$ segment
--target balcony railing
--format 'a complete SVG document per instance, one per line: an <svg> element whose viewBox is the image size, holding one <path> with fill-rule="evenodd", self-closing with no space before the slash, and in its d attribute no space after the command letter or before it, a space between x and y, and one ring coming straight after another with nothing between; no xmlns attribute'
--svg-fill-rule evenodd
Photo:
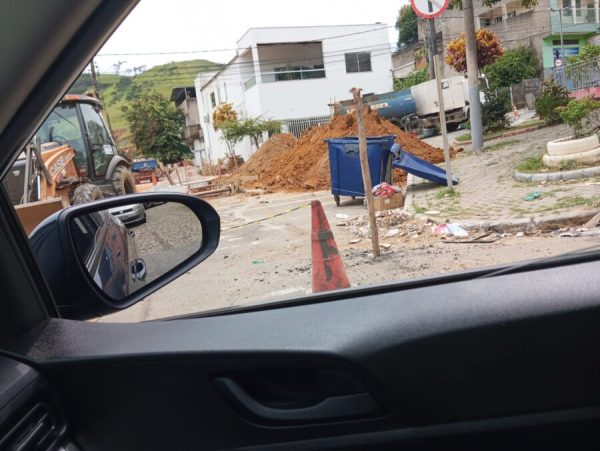
<svg viewBox="0 0 600 451"><path fill-rule="evenodd" d="M548 70L545 74L545 79L553 76L556 82L561 85L566 87L570 91L575 91L581 89L600 86L600 58L594 58L573 64L568 64L565 66Z"/></svg>
<svg viewBox="0 0 600 451"><path fill-rule="evenodd" d="M268 72L261 72L261 82L266 83L284 81L314 79L325 78L326 74L323 68L312 69L308 68L300 68L296 69Z"/></svg>
<svg viewBox="0 0 600 451"><path fill-rule="evenodd" d="M562 11L562 33L592 33L597 31L600 26L600 23L596 22L596 12L594 7L586 7L573 9L571 8L564 8ZM561 15L559 11L553 10L551 13L551 27L552 33L556 34L560 33Z"/></svg>

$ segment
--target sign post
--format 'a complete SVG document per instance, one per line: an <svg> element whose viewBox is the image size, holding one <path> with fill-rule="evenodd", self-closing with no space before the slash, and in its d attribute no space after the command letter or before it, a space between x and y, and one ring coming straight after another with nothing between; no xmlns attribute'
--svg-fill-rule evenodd
<svg viewBox="0 0 600 451"><path fill-rule="evenodd" d="M448 189L453 190L450 156L447 133L443 92L441 82L440 71L439 52L437 51L435 25L434 22L435 18L441 16L448 6L448 0L411 0L411 7L417 15L425 19L429 20L430 30L430 47L432 50L432 55L437 91L440 125L443 141L444 155Z"/></svg>

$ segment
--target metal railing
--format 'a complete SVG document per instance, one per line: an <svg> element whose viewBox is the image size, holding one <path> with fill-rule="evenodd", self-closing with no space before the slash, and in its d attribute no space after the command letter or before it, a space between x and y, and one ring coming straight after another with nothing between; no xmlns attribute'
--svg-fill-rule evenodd
<svg viewBox="0 0 600 451"><path fill-rule="evenodd" d="M261 82L266 83L283 81L300 80L325 78L326 74L323 68L314 69L308 68L299 68L297 69L268 72L261 72Z"/></svg>
<svg viewBox="0 0 600 451"><path fill-rule="evenodd" d="M551 29L552 33L556 33L560 32L562 19L562 33L587 32L591 32L596 31L598 24L596 17L596 12L594 7L581 7L579 8L563 8L561 12L552 9L550 18L551 22Z"/></svg>
<svg viewBox="0 0 600 451"><path fill-rule="evenodd" d="M298 138L306 130L312 127L319 126L330 123L332 116L328 115L326 116L316 116L305 118L294 119L286 120L282 121L283 125L283 130L293 134Z"/></svg>
<svg viewBox="0 0 600 451"><path fill-rule="evenodd" d="M600 57L591 59L572 64L567 64L563 67L551 69L545 71L545 78L553 76L556 82L571 91L593 87L600 86Z"/></svg>

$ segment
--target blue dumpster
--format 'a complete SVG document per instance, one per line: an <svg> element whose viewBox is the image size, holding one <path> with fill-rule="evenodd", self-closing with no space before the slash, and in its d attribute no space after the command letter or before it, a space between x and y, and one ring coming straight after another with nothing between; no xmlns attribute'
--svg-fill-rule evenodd
<svg viewBox="0 0 600 451"><path fill-rule="evenodd" d="M324 140L328 143L331 183L331 191L338 206L340 205L340 196L351 196L352 198L365 195L360 162L358 138L353 137ZM390 149L394 143L395 136L390 136L371 137L367 138L367 152L372 185L374 186L382 182L391 183L391 156Z"/></svg>

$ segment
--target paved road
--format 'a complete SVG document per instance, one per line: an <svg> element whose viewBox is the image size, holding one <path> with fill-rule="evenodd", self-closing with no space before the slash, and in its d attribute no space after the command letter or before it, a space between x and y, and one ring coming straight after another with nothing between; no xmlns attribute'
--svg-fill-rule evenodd
<svg viewBox="0 0 600 451"><path fill-rule="evenodd" d="M310 209L307 205L311 200L318 199L322 201L353 286L368 285L534 258L565 252L594 244L594 240L589 238L513 237L502 238L494 244L449 245L432 235L429 226L423 226L422 234L381 239L392 246L376 261L370 255L370 241L365 239L357 243L350 243L356 238L351 227L335 226L343 219L337 219L336 214L342 213L351 217L365 214L361 200L352 201L348 198L340 208L336 207L330 193L314 193L287 194L279 193L260 196L234 196L210 200L221 216L223 232L218 250L209 259L130 309L104 318L101 321L139 321L192 313L230 306L271 301L304 295L310 291L311 282L310 227ZM286 211L296 207L300 208L269 220L235 228L231 227ZM181 224L176 221L170 223L164 233L173 233Z"/></svg>

